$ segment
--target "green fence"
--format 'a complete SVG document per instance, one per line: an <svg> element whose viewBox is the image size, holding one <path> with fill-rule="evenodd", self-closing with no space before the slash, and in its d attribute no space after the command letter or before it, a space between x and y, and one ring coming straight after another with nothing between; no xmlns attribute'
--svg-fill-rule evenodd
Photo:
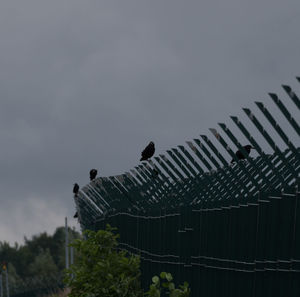
<svg viewBox="0 0 300 297"><path fill-rule="evenodd" d="M231 117L239 136L234 136L232 129L223 123L219 123L220 131L211 129L214 140L205 135L187 142L187 146L180 145L148 161L121 175L99 178L82 188L74 199L79 216L79 220L83 229L101 229L108 223L119 228L121 247L133 253L140 254L142 261L143 286L148 286L152 275L157 274L161 271L170 271L178 282L189 281L194 296L300 296L300 205L299 196L300 154L299 143L300 127L285 105L276 94L270 93L270 97L278 109L276 114L280 121L274 117L263 103L255 102L261 113L259 118L248 108L242 109L252 124L251 130L237 117ZM255 148L258 156L254 158L238 161L234 152L238 149L246 153L238 139L243 138ZM290 86L282 86L296 113L299 117L300 100ZM282 127L298 136L293 143ZM278 145L274 139L280 139L282 144ZM259 142L253 135L260 135ZM229 163L232 158L237 162Z"/></svg>

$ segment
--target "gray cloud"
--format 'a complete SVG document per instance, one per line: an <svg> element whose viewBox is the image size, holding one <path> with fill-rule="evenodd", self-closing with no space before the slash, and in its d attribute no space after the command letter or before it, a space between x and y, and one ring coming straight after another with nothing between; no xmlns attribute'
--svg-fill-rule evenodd
<svg viewBox="0 0 300 297"><path fill-rule="evenodd" d="M275 91L284 96L279 84L287 82L299 90L299 85L294 79L300 68L299 56L300 42L298 35L300 6L299 1L223 1L108 1L53 1L31 1L21 2L5 1L0 4L0 132L1 141L0 172L1 199L0 218L0 240L21 241L24 234L29 235L46 230L50 231L62 224L64 215L71 216L75 210L71 193L72 185L76 180L82 185L88 182L88 170L94 166L105 176L124 172L137 164L140 153L149 140L154 140L160 152L206 132L220 121L229 122L228 115L236 114L244 118L240 107L253 105L253 100L261 100L271 105L266 92ZM286 101L287 106L293 111L292 102ZM293 131L288 131L298 141ZM276 108L270 108L278 116Z"/></svg>

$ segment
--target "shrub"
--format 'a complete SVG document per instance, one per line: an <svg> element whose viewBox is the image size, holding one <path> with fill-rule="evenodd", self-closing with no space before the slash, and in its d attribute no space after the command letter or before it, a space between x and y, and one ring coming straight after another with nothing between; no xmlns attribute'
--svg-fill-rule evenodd
<svg viewBox="0 0 300 297"><path fill-rule="evenodd" d="M90 297L94 296L113 297L117 296L130 297L142 296L142 291L140 287L140 260L138 256L132 255L128 255L126 251L117 250L117 238L120 237L112 232L114 229L109 226L104 230L100 230L97 232L87 230L84 233L86 240L82 240L78 239L72 244L80 254L76 264L71 266L67 271L67 275L65 279L66 283L71 289L70 297Z"/></svg>
<svg viewBox="0 0 300 297"><path fill-rule="evenodd" d="M125 251L118 249L118 245L117 238L120 236L113 233L115 229L107 225L106 230L100 230L96 232L88 230L84 232L86 239L77 239L71 245L75 247L79 255L76 264L72 265L70 269L66 270L65 284L71 289L68 297L140 297L144 296L153 297L157 297L164 296L161 294L166 294L171 297L189 297L190 291L187 282L175 289L175 284L172 282L173 278L170 273L162 272L159 277L154 275L148 292L144 293L141 288L140 283L140 258L136 255L130 255Z"/></svg>
<svg viewBox="0 0 300 297"><path fill-rule="evenodd" d="M162 296L162 293L165 292L165 294L170 296L171 297L188 297L190 294L190 290L187 282L184 282L184 284L179 286L179 288L175 288L175 284L172 282L173 278L171 274L165 272L161 272L160 277L156 276L155 275L152 279L152 283L150 286L149 291L144 295L151 297L158 297Z"/></svg>

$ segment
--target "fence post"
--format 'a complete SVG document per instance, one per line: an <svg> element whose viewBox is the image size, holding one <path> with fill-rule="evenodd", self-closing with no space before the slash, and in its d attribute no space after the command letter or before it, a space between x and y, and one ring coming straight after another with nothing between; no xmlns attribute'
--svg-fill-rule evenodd
<svg viewBox="0 0 300 297"><path fill-rule="evenodd" d="M0 296L3 297L3 290L2 277L2 272L0 275Z"/></svg>
<svg viewBox="0 0 300 297"><path fill-rule="evenodd" d="M7 266L5 270L6 278L6 285L7 297L9 297L10 296L9 291L9 286L8 273Z"/></svg>
<svg viewBox="0 0 300 297"><path fill-rule="evenodd" d="M68 244L69 246L68 237L68 228L67 217L65 217L65 261L66 269L69 269L69 249Z"/></svg>
<svg viewBox="0 0 300 297"><path fill-rule="evenodd" d="M70 264L73 265L74 263L74 250L72 245L70 248Z"/></svg>

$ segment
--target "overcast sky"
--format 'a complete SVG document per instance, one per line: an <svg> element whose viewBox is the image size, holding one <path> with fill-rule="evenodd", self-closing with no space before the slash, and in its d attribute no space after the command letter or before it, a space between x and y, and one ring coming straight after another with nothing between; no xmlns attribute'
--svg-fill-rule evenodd
<svg viewBox="0 0 300 297"><path fill-rule="evenodd" d="M287 101L287 106L293 108L280 86L283 82L290 85L298 92L300 85L294 77L300 74L300 0L211 0L193 1L171 0L123 0L79 1L75 0L27 1L3 0L0 5L0 135L1 143L0 166L0 240L23 242L23 237L46 231L52 233L56 227L64 224L64 217L68 216L72 225L78 226L72 217L75 208L72 196L73 183L78 182L81 186L87 184L89 170L94 167L104 176L120 174L137 165L142 150L151 139L155 142L158 153L205 133L209 134L208 128L217 126L220 121L232 126L229 119L229 115L237 115L246 120L240 108L249 107L255 109L253 100L262 100L272 111L273 105L267 94L271 91L276 92Z"/></svg>

